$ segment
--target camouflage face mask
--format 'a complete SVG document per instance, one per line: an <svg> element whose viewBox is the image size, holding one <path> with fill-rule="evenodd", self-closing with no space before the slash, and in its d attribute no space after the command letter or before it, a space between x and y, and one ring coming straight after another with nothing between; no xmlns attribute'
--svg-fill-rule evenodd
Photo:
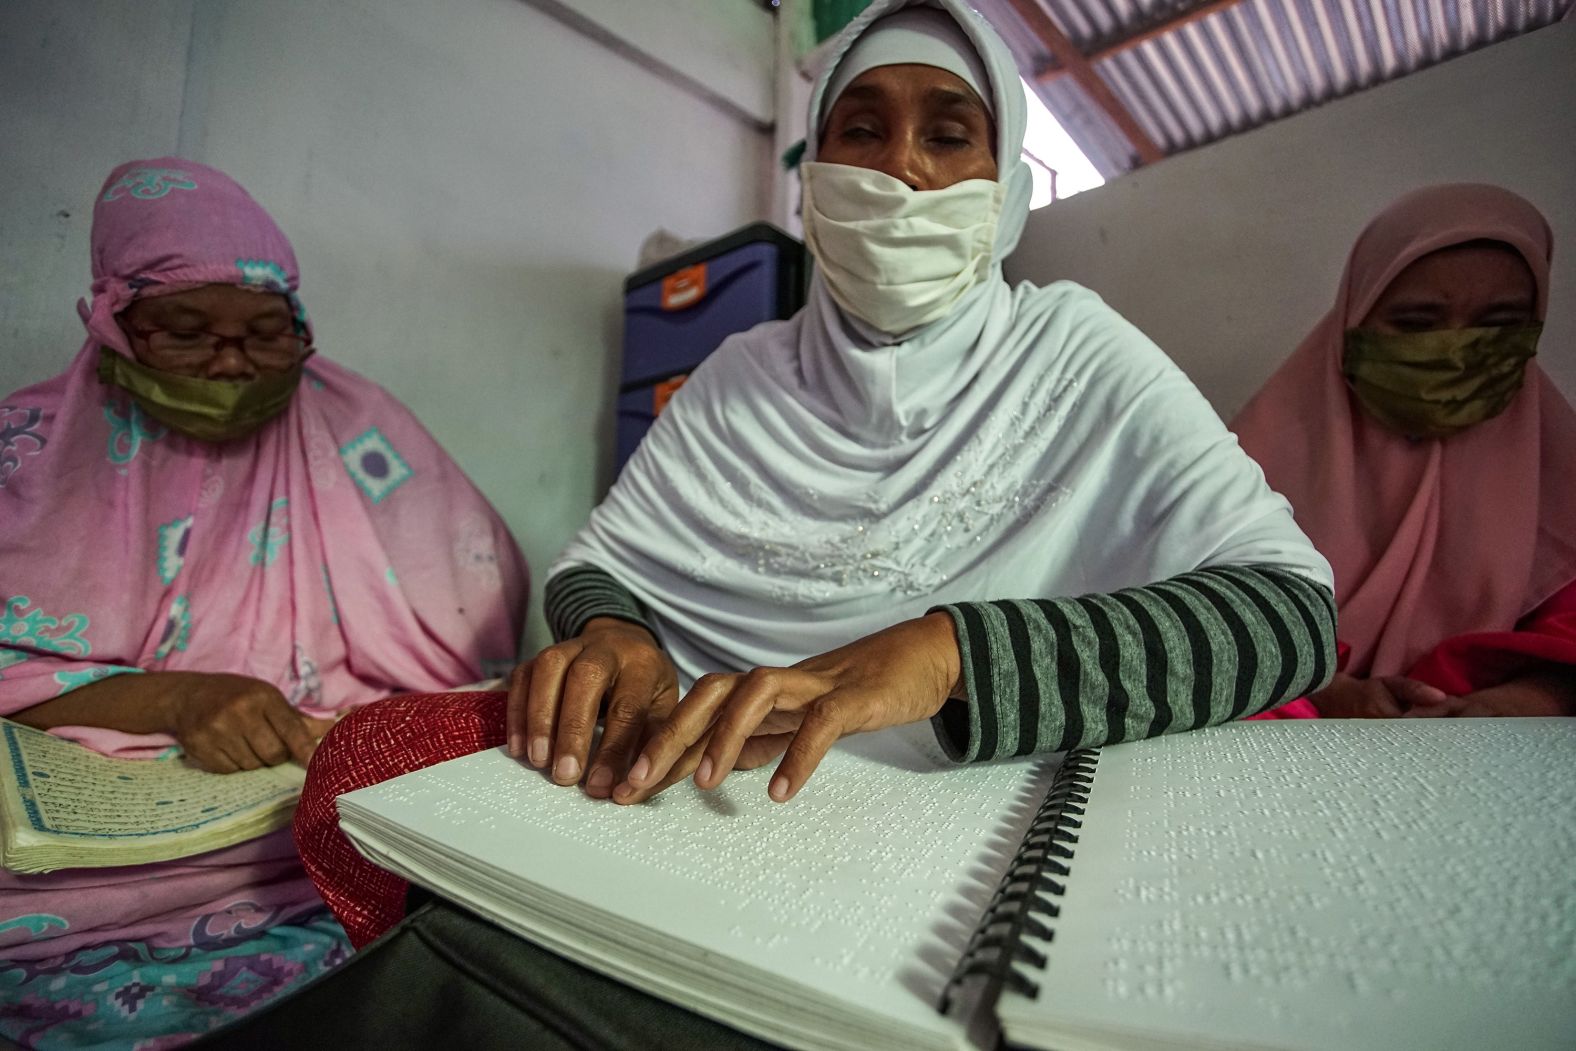
<svg viewBox="0 0 1576 1051"><path fill-rule="evenodd" d="M1457 329L1395 334L1356 329L1347 331L1341 371L1364 409L1387 428L1411 438L1445 438L1503 413L1521 387L1527 363L1534 357L1542 323L1524 325Z"/></svg>
<svg viewBox="0 0 1576 1051"><path fill-rule="evenodd" d="M301 380L303 369L301 362L285 372L264 374L246 382L230 382L178 375L144 366L106 347L101 349L98 370L99 381L127 390L146 414L181 433L205 442L224 442L252 434L287 408Z"/></svg>

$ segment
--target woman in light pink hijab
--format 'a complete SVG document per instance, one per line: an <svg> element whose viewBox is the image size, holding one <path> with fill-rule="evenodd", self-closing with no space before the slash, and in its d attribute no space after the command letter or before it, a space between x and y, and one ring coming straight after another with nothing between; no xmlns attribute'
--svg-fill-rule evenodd
<svg viewBox="0 0 1576 1051"><path fill-rule="evenodd" d="M124 164L111 173L94 204L91 303L80 306L88 337L65 373L0 401L0 714L117 756L153 756L179 745L191 761L220 773L305 758L337 714L394 693L434 691L473 681L514 661L524 611L526 570L518 549L494 510L405 407L373 383L313 351L292 247L270 217L234 180L202 164L169 157ZM344 952L343 938L302 871L287 828L243 845L167 864L0 877L0 1035L37 1046L148 1039L206 1031L311 975Z"/></svg>
<svg viewBox="0 0 1576 1051"><path fill-rule="evenodd" d="M1493 185L1430 186L1402 197L1372 221L1354 245L1332 310L1231 425L1276 489L1291 499L1298 522L1333 565L1345 662L1334 683L1310 699L1323 716L1576 714L1576 413L1530 357L1549 301L1552 234L1542 215L1523 198ZM1542 345L1541 354L1569 350Z"/></svg>

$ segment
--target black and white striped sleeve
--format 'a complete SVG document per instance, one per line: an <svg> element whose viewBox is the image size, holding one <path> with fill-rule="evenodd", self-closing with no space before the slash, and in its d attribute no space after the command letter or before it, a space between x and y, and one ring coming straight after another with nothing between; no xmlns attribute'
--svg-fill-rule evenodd
<svg viewBox="0 0 1576 1051"><path fill-rule="evenodd" d="M941 744L955 760L968 761L1103 745L1203 727L1266 711L1326 685L1335 668L1335 607L1331 590L1294 572L1269 566L1233 566L1199 570L1151 585L1073 599L970 602L937 607L952 616L960 646L966 702L950 701L932 721Z"/></svg>
<svg viewBox="0 0 1576 1051"><path fill-rule="evenodd" d="M643 607L633 594L603 569L589 565L574 565L548 579L545 590L545 611L549 626L556 642L577 636L589 620L599 617L611 617L631 622L651 630Z"/></svg>

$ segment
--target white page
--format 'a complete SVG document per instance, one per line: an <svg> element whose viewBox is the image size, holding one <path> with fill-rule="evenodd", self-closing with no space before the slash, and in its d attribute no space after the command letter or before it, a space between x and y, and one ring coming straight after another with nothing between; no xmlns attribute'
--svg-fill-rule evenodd
<svg viewBox="0 0 1576 1051"><path fill-rule="evenodd" d="M1037 1030L1055 1048L1203 1046L1305 1049L1532 1049L1576 1046L1576 719L1251 722L1109 748L1100 757L1045 970L1038 999L1004 995L998 1011L1010 1038L1027 1043Z"/></svg>
<svg viewBox="0 0 1576 1051"><path fill-rule="evenodd" d="M733 774L720 790L704 794L685 783L638 807L621 807L552 785L538 772L495 750L453 761L341 797L342 824L351 837L391 850L390 825L609 915L577 918L612 932L602 945L565 935L565 913L555 901L536 904L561 919L540 941L579 960L676 999L660 980L664 945L710 959L722 970L736 960L872 1016L880 1033L893 1019L934 1037L934 1047L957 1043L957 1027L935 1012L942 988L1048 785L1055 765L1045 761L953 766L939 756L927 726L849 738L830 753L806 788L789 805L774 804L765 793L772 768ZM619 917L645 925L652 950L642 954L627 948L637 939L619 929ZM623 945L635 959L619 968L608 967L609 945Z"/></svg>

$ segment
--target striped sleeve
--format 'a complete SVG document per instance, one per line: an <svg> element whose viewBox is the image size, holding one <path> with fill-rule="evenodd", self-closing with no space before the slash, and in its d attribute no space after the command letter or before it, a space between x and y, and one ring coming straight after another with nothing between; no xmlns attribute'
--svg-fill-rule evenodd
<svg viewBox="0 0 1576 1051"><path fill-rule="evenodd" d="M1269 710L1326 685L1335 670L1335 604L1329 588L1277 566L1229 566L1196 571L1158 583L1108 594L1056 600L969 602L937 607L953 618L961 653L966 702L949 702L932 721L941 744L955 760L972 761L1109 744L1199 728Z"/></svg>
<svg viewBox="0 0 1576 1051"><path fill-rule="evenodd" d="M589 620L598 617L611 617L631 622L651 630L644 609L638 600L612 576L599 568L589 565L574 565L548 579L545 590L545 610L549 626L556 642L577 636Z"/></svg>

